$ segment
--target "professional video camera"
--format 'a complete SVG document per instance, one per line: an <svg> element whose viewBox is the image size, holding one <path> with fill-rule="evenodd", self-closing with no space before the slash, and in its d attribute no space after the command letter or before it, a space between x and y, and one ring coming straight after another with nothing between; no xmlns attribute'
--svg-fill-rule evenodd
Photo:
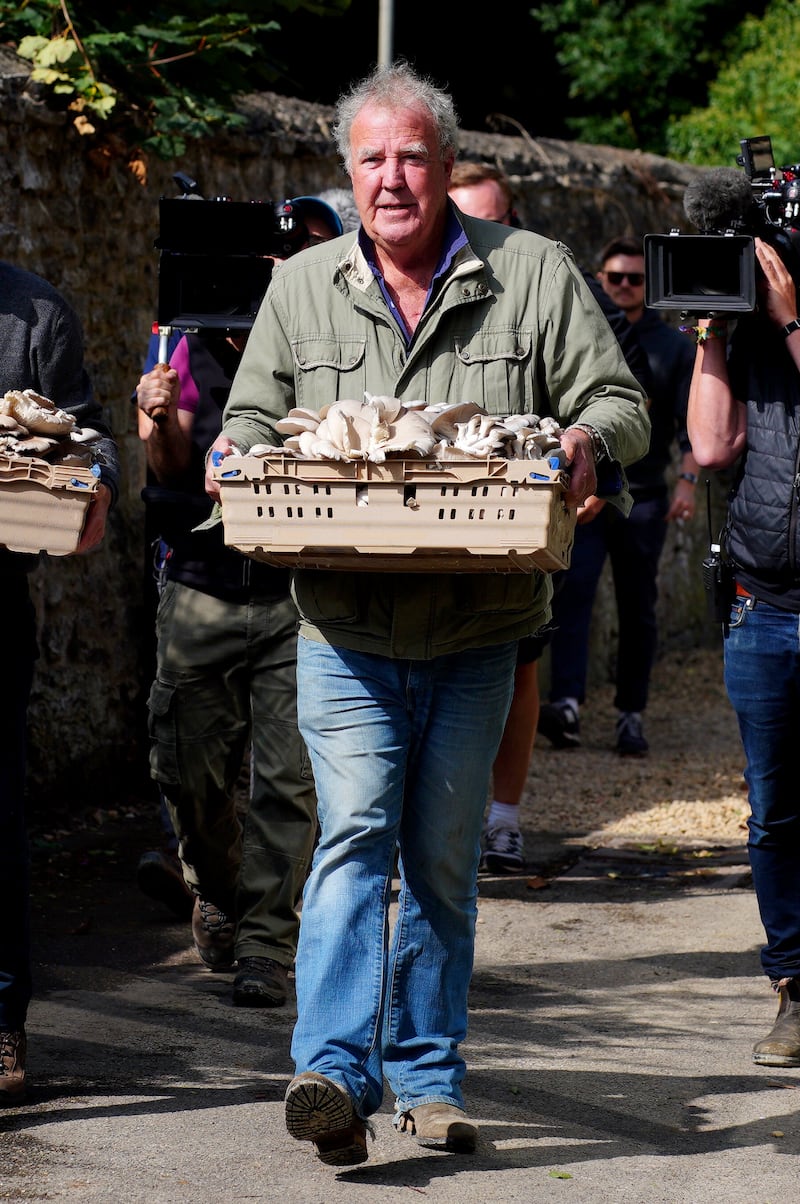
<svg viewBox="0 0 800 1204"><path fill-rule="evenodd" d="M753 311L756 303L756 260L754 244L755 235L773 244L790 263L797 258L790 234L800 227L800 164L776 168L769 135L740 140L741 153L736 160L743 172L730 168L711 169L687 187L684 198L684 211L700 235L682 235L675 229L667 235L646 235L644 239L645 265L645 303L649 308L679 310L688 315L709 316Z"/></svg>
<svg viewBox="0 0 800 1204"><path fill-rule="evenodd" d="M178 197L159 199L159 235L154 245L160 250L157 327L187 332L226 333L250 330L272 274L273 258L288 258L308 240L308 231L293 202L252 201L238 202L225 197L202 198L196 182L181 172L172 177L182 190Z"/></svg>

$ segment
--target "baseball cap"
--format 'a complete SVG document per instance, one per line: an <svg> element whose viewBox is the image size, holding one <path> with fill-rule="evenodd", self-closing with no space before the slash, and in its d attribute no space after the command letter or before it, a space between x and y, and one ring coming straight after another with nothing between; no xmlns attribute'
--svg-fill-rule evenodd
<svg viewBox="0 0 800 1204"><path fill-rule="evenodd" d="M315 196L300 196L291 199L291 203L299 208L300 214L314 214L334 231L335 235L340 235L344 232L342 222L337 212L326 202Z"/></svg>

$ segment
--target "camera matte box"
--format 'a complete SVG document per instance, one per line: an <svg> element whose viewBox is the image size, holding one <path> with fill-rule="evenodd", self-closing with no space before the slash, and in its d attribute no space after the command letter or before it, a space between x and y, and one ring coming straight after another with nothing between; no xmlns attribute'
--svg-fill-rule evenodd
<svg viewBox="0 0 800 1204"><path fill-rule="evenodd" d="M250 329L271 278L274 263L268 256L278 254L274 205L270 202L244 202L179 198L161 198L159 207L160 229L155 245L160 249L157 317L159 326L188 330L241 331Z"/></svg>
<svg viewBox="0 0 800 1204"><path fill-rule="evenodd" d="M30 553L46 552L51 555L64 555L77 549L91 499L98 486L98 479L90 469L52 464L37 458L0 456L0 544L12 551Z"/></svg>
<svg viewBox="0 0 800 1204"><path fill-rule="evenodd" d="M650 308L681 311L702 315L711 312L751 312L756 302L754 239L747 235L713 235L651 234L644 237L645 277L645 305Z"/></svg>
<svg viewBox="0 0 800 1204"><path fill-rule="evenodd" d="M213 473L220 482L225 543L258 560L282 567L401 572L552 572L569 567L577 512L564 504L568 475L545 460L461 459L446 462L406 458L388 459L383 463L302 459L278 449L264 456L226 457Z"/></svg>

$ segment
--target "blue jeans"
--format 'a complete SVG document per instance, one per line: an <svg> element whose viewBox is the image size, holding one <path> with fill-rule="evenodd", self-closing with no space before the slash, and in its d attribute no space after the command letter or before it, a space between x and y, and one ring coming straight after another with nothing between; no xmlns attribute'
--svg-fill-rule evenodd
<svg viewBox="0 0 800 1204"><path fill-rule="evenodd" d="M764 971L772 980L800 976L800 786L798 782L797 742L800 731L800 615L762 603L736 597L724 643L725 685L736 714L746 757L746 775L751 809L748 846L755 890L767 942L760 954Z"/></svg>
<svg viewBox="0 0 800 1204"><path fill-rule="evenodd" d="M6 630L12 633L3 654L4 683L0 698L0 729L4 735L0 762L0 845L3 861L0 877L0 915L3 921L0 936L0 1030L15 1031L23 1028L31 995L29 876L29 852L25 816L24 786L27 708L37 654L34 613L29 596L26 574L4 570L0 598L0 617Z"/></svg>
<svg viewBox="0 0 800 1204"><path fill-rule="evenodd" d="M490 774L512 697L517 641L419 661L399 660L344 649L300 638L298 644L298 719L310 753L317 788L320 837L304 894L296 968L298 1015L291 1048L298 1073L312 1069L346 1088L361 1115L370 1116L381 1105L384 1075L396 1096L398 1111L433 1101L464 1106L460 1086L466 1069L458 1049L467 1029L467 997L473 962L481 826ZM399 844L400 888L397 919L389 942L389 909L395 854Z"/></svg>
<svg viewBox="0 0 800 1204"><path fill-rule="evenodd" d="M611 562L619 629L616 665L616 692L614 704L621 711L642 711L646 708L650 676L657 648L657 574L667 530L666 518L669 502L666 491L654 497L637 499L628 519L607 504L594 520L577 526L570 568L554 578L550 700L573 697L580 703L585 702L589 655L589 640L592 611L598 585L607 555Z"/></svg>

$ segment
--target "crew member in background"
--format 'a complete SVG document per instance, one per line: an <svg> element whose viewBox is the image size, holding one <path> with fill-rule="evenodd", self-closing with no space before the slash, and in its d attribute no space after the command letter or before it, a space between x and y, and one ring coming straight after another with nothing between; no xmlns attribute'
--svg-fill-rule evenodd
<svg viewBox="0 0 800 1204"><path fill-rule="evenodd" d="M605 559L610 558L618 618L615 707L619 710L615 728L615 750L621 755L646 756L649 746L643 730L642 716L648 701L650 677L657 650L658 568L670 522L689 523L695 515L698 471L686 430L686 410L694 357L688 339L644 304L644 253L641 239L627 235L610 241L600 253L599 281L613 303L623 311L647 357L650 373L650 399L651 439L648 453L626 471L634 505L626 520L597 497L587 498L579 511L571 562L557 587L553 607L554 632L550 652L550 701L540 708L539 729L557 748L574 748L580 744L579 711L586 697L592 610ZM674 485L667 483L676 443L680 461Z"/></svg>
<svg viewBox="0 0 800 1204"><path fill-rule="evenodd" d="M158 523L167 551L157 617L157 669L149 700L152 775L162 791L177 839L183 878L194 895L192 930L196 951L208 968L220 972L236 968L232 999L237 1005L269 1007L284 1005L297 942L297 910L316 831L315 797L310 763L296 724L296 677L297 613L289 594L289 571L262 564L224 545L222 528L194 531L212 509L204 490L204 455L221 428L223 409L249 333L228 335L188 334L175 347L168 371L157 365L138 384L139 429L152 478L168 491L159 509ZM294 200L309 237L298 248L315 246L343 232L337 213L315 197ZM236 784L250 747L250 798L242 826L236 804ZM154 423L153 413L162 410L167 420Z"/></svg>
<svg viewBox="0 0 800 1204"><path fill-rule="evenodd" d="M0 548L0 616L8 636L3 655L3 688L0 694L0 724L3 734L3 752L0 761L0 846L3 858L0 887L0 1105L20 1103L26 1095L26 1019L32 992L30 953L29 860L24 804L27 711L37 655L34 608L29 594L28 573L36 567L38 558ZM96 430L103 436L95 445L101 484L90 502L77 552L88 552L103 540L108 510L118 491L119 468L117 450L94 395L83 361L83 336L77 316L65 299L41 277L2 262L0 275L0 396L11 390L32 389L75 417L77 426ZM91 613L85 614L85 624L91 627Z"/></svg>

